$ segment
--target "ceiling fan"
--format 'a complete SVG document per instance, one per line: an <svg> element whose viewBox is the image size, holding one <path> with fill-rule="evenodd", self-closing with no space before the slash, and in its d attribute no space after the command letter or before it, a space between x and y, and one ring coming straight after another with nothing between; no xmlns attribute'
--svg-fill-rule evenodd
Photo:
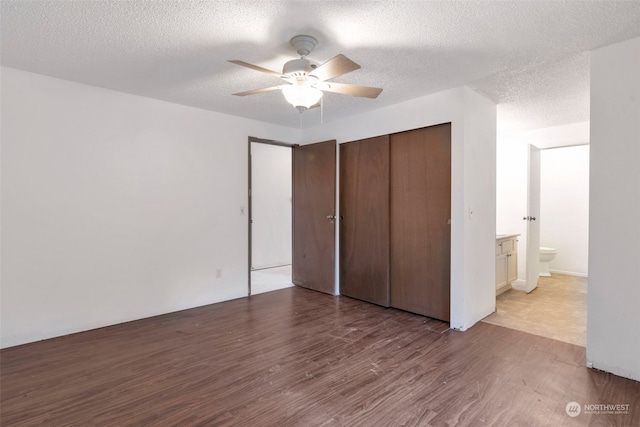
<svg viewBox="0 0 640 427"><path fill-rule="evenodd" d="M327 81L360 68L360 66L341 54L318 66L306 58L317 44L317 40L313 37L308 35L297 35L291 39L290 43L301 57L287 62L283 66L282 74L277 72L239 60L229 60L229 62L286 80L286 84L242 92L233 94L237 96L245 96L277 90L281 90L286 100L302 113L304 110L318 106L324 91L374 99L382 92L381 88L370 87L330 82Z"/></svg>

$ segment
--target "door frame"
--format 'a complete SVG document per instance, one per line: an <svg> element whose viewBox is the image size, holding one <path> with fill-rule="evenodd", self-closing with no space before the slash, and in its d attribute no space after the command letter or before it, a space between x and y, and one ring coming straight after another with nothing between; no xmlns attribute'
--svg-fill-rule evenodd
<svg viewBox="0 0 640 427"><path fill-rule="evenodd" d="M529 249L528 247L530 238L529 231L531 221L528 221L525 233L527 244L527 250L525 260L525 280L519 279L514 281L512 285L514 289L522 290L528 293L532 291L537 285L537 280L535 285L529 282L529 272L535 267L530 265L530 262L539 263L539 247L535 250L536 254L535 260L529 257ZM531 146L539 150L539 154L547 150L575 147L589 145L589 142L573 142L569 143L559 143L547 145L528 144L528 155L530 156ZM528 181L527 210L531 204L531 185L538 189L538 198L540 198L539 194L541 186L541 174L539 170L536 177L532 173L530 165L530 157L528 159L528 166L527 179ZM541 224L536 220L538 229ZM538 165L541 166L541 157ZM527 216L531 215L528 211Z"/></svg>
<svg viewBox="0 0 640 427"><path fill-rule="evenodd" d="M249 136L248 139L248 191L247 190L248 198L247 220L248 234L248 282L247 295L251 297L252 249L252 217L253 213L252 190L252 162L251 147L253 142L284 147L292 149L299 144L288 143L274 140L265 139ZM292 158L291 169L293 169L293 152L291 158ZM293 224L290 225L293 229Z"/></svg>
<svg viewBox="0 0 640 427"><path fill-rule="evenodd" d="M539 272L540 222L539 218L540 214L541 159L541 149L530 143L528 150L528 182L527 215L522 219L527 221L526 231L527 235L526 272L525 291L528 293L534 290L537 286L539 278Z"/></svg>

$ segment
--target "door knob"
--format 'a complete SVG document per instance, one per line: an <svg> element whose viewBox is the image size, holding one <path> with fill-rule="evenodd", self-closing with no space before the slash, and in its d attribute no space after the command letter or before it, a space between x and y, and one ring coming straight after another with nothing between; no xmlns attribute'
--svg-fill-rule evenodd
<svg viewBox="0 0 640 427"><path fill-rule="evenodd" d="M335 216L333 215L327 215L326 217L329 221L333 223L335 219Z"/></svg>
<svg viewBox="0 0 640 427"><path fill-rule="evenodd" d="M536 219L536 217L526 216L522 218L524 219L523 220L535 221Z"/></svg>

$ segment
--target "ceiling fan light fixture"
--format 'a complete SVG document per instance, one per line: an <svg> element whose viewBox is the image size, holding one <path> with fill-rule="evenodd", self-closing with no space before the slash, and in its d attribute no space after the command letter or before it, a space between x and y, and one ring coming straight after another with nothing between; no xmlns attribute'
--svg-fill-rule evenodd
<svg viewBox="0 0 640 427"><path fill-rule="evenodd" d="M290 104L299 109L307 109L319 102L323 95L322 91L312 87L302 84L292 84L282 88L282 92L285 98Z"/></svg>
<svg viewBox="0 0 640 427"><path fill-rule="evenodd" d="M287 102L302 112L307 109L319 106L322 115L322 105L320 101L325 91L359 97L374 99L382 92L381 88L363 86L340 83L328 83L327 81L359 69L360 66L345 56L340 54L321 64L317 65L306 58L317 44L317 39L308 35L297 35L289 41L301 58L287 61L284 65L281 73L239 60L230 60L229 62L284 80L288 84L235 93L236 96L244 96L273 91L280 89Z"/></svg>

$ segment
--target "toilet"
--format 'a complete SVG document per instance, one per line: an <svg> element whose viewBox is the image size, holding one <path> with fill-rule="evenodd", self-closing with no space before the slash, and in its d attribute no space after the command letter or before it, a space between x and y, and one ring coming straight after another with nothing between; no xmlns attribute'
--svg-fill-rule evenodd
<svg viewBox="0 0 640 427"><path fill-rule="evenodd" d="M540 247L540 269L539 276L551 276L549 269L549 264L555 257L558 251L554 248L544 247Z"/></svg>

